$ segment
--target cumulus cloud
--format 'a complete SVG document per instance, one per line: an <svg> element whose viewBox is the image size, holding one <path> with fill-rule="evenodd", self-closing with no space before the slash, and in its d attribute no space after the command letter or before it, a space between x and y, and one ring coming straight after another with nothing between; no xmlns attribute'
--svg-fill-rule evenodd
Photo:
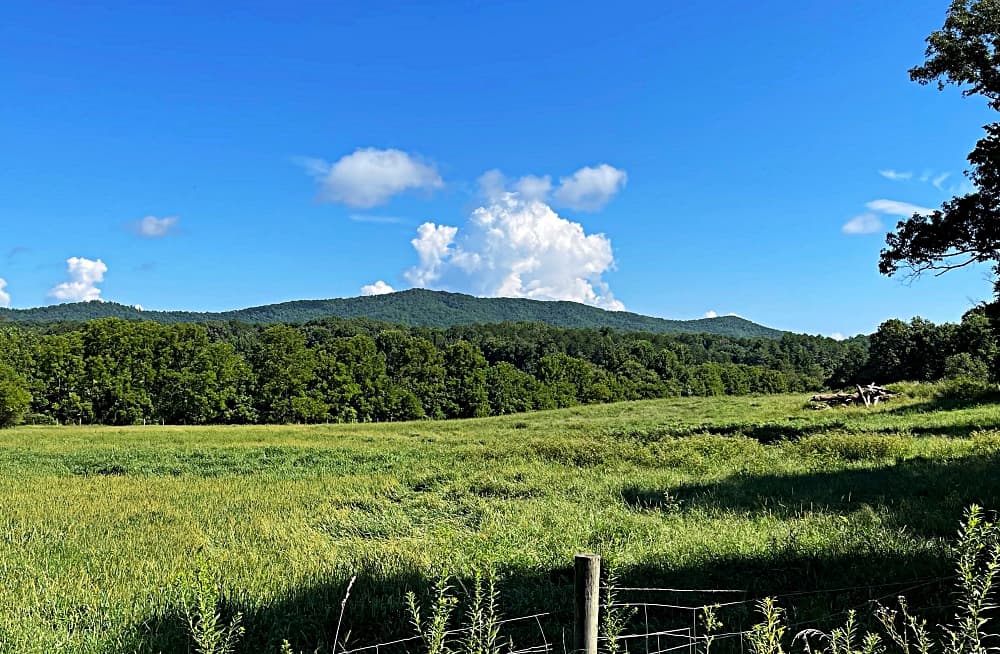
<svg viewBox="0 0 1000 654"><path fill-rule="evenodd" d="M443 180L432 165L425 163L405 152L394 149L381 150L373 148L359 149L331 164L321 159L309 158L298 158L298 163L321 182L321 199L358 208L366 209L383 204L396 195L405 191L415 189L432 190L443 186Z"/></svg>
<svg viewBox="0 0 1000 654"><path fill-rule="evenodd" d="M885 178L894 181L905 181L910 180L913 176L913 172L901 172L890 169L888 170L880 170L879 174Z"/></svg>
<svg viewBox="0 0 1000 654"><path fill-rule="evenodd" d="M449 249L458 231L457 227L438 225L431 222L427 222L419 225L417 238L411 240L411 244L417 252L419 260L418 265L406 272L404 276L414 285L422 287L434 282L440 277L442 266L449 255Z"/></svg>
<svg viewBox="0 0 1000 654"><path fill-rule="evenodd" d="M103 281L108 268L101 259L91 260L80 257L72 257L67 260L68 281L58 284L50 290L49 296L58 300L77 302L100 300L101 290L96 286Z"/></svg>
<svg viewBox="0 0 1000 654"><path fill-rule="evenodd" d="M717 312L713 310L708 310L703 316L703 318L714 318L718 317L718 313Z"/></svg>
<svg viewBox="0 0 1000 654"><path fill-rule="evenodd" d="M885 199L880 199L866 203L866 206L869 210L889 215L905 217L910 217L914 214L926 215L931 213L935 210L905 202Z"/></svg>
<svg viewBox="0 0 1000 654"><path fill-rule="evenodd" d="M625 171L616 168L607 164L602 164L596 167L583 167L570 176L561 178L560 183L553 195L554 201L558 205L581 211L595 211L600 209L608 203L612 197L620 191L627 184L627 175Z"/></svg>
<svg viewBox="0 0 1000 654"><path fill-rule="evenodd" d="M10 305L11 298L10 295L6 290L7 284L6 279L0 278L0 307L8 308Z"/></svg>
<svg viewBox="0 0 1000 654"><path fill-rule="evenodd" d="M580 224L562 218L547 204L508 192L493 198L485 205L476 209L462 229L427 222L420 226L417 237L411 241L419 257L419 264L405 273L407 280L417 286L436 285L440 287L485 296L525 297L534 299L574 301L619 311L625 307L612 294L602 275L615 267L610 240L602 234L586 234ZM484 192L503 186L502 176L493 171L479 181Z"/></svg>
<svg viewBox="0 0 1000 654"><path fill-rule="evenodd" d="M829 335L829 337L833 339L833 340L840 341L846 340L846 336L843 334L839 332L835 332Z"/></svg>
<svg viewBox="0 0 1000 654"><path fill-rule="evenodd" d="M364 296L370 296L387 294L395 292L393 287L381 280L379 280L372 284L361 286L361 294Z"/></svg>
<svg viewBox="0 0 1000 654"><path fill-rule="evenodd" d="M881 231L884 228L881 220L875 213L867 213L854 217L842 226L843 233L852 235L869 234Z"/></svg>
<svg viewBox="0 0 1000 654"><path fill-rule="evenodd" d="M161 238L175 233L180 218L176 216L158 218L155 216L149 215L130 224L131 230L136 234L144 238Z"/></svg>

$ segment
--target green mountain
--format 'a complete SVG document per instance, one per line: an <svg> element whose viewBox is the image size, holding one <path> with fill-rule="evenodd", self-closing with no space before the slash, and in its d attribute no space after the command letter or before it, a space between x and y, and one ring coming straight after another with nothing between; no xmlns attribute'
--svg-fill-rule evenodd
<svg viewBox="0 0 1000 654"><path fill-rule="evenodd" d="M95 302L64 304L28 309L0 309L0 321L41 323L85 321L105 317L116 317L131 320L148 320L166 323L224 321L234 320L250 323L295 323L324 318L365 318L400 324L443 328L457 325L505 322L540 322L567 328L611 328L619 330L659 333L708 333L740 337L780 338L784 332L757 324L736 316L727 316L694 320L670 320L626 312L608 311L579 303L563 301L544 301L516 298L483 298L448 292L413 289L384 295L318 300L303 300L215 313L176 311L145 311L129 306L107 302Z"/></svg>

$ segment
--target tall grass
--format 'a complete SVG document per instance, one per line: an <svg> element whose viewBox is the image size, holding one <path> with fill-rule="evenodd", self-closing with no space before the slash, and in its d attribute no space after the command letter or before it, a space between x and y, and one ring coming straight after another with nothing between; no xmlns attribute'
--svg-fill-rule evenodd
<svg viewBox="0 0 1000 654"><path fill-rule="evenodd" d="M638 580L681 586L738 586L758 595L829 587L888 582L938 575L948 567L948 538L963 509L972 502L1000 507L1000 478L994 475L1000 407L984 403L941 410L932 399L907 399L871 410L805 411L801 396L690 398L606 405L481 420L314 427L20 428L0 434L0 652L190 652L199 647L191 624L246 630L231 648L238 652L277 652L285 639L294 651L343 649L335 627L349 580L357 577L343 621L355 643L409 635L406 592L423 593L432 579L449 578L471 589L476 569L496 569L495 587L509 616L569 608L569 565L576 551L598 551L628 585ZM174 580L195 580L200 566L216 599L197 611L179 598ZM855 597L800 604L802 616L828 614L831 604Z"/></svg>

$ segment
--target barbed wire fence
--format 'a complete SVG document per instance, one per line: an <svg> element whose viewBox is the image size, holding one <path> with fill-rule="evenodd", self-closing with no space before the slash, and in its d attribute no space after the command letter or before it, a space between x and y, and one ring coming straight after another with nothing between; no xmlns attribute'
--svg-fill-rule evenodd
<svg viewBox="0 0 1000 654"><path fill-rule="evenodd" d="M763 598L743 589L704 589L610 586L601 574L599 556L578 554L576 561L574 609L542 612L499 620L494 625L497 631L496 642L503 644L502 654L595 654L613 652L620 654L703 654L708 643L728 643L727 651L746 653L747 640L759 618L754 615ZM887 603L914 591L953 582L953 575L867 585L798 591L766 596L783 605L806 598L833 597L861 593L869 597L819 617L787 623L785 627L793 637L800 629L826 624L842 624L849 614L880 603ZM342 647L336 654L427 654L423 635L414 636L363 646ZM610 611L627 616L616 634L601 633L601 620ZM723 629L709 632L702 623L707 608L721 618ZM468 627L444 631L446 638L459 640L472 629ZM940 605L923 607L927 609L946 608Z"/></svg>

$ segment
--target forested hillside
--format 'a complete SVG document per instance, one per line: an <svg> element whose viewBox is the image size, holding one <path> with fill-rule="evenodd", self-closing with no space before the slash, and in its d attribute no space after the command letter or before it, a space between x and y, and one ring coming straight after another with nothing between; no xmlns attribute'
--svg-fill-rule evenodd
<svg viewBox="0 0 1000 654"><path fill-rule="evenodd" d="M0 424L15 424L26 414L35 422L122 424L163 423L176 424L388 421L409 419L473 417L632 399L809 391L859 382L958 376L984 381L996 373L998 354L996 333L986 314L974 310L958 325L936 326L926 321L887 321L873 337L838 342L828 338L787 334L778 339L743 339L717 335L632 333L608 329L568 329L531 322L457 326L446 329L402 326L362 319L324 319L300 325L253 325L245 323L165 324L107 318L76 324L0 326Z"/></svg>
<svg viewBox="0 0 1000 654"><path fill-rule="evenodd" d="M496 323L504 321L537 322L568 328L607 328L654 333L709 333L741 337L780 338L783 332L756 324L735 315L695 320L669 320L625 312L613 312L574 302L541 301L518 298L480 298L462 294L416 289L383 295L321 300L303 300L217 313L143 311L131 306L105 302L72 303L22 310L0 308L0 320L35 323L78 322L109 317L131 320L149 320L164 323L193 323L234 320L255 324L296 323L325 318L365 318L413 326L446 328L457 325Z"/></svg>

